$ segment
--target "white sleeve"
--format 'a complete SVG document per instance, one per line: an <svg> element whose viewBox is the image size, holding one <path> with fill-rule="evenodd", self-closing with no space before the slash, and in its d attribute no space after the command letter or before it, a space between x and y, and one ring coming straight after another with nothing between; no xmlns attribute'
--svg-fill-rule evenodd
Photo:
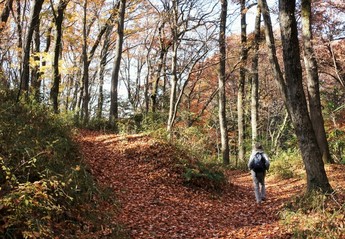
<svg viewBox="0 0 345 239"><path fill-rule="evenodd" d="M254 158L255 154L253 151L249 159L248 163L248 167L250 170L250 165L252 162Z"/></svg>
<svg viewBox="0 0 345 239"><path fill-rule="evenodd" d="M266 168L269 168L270 164L269 157L268 158L267 154L263 153L265 154L263 154L265 158L265 164Z"/></svg>

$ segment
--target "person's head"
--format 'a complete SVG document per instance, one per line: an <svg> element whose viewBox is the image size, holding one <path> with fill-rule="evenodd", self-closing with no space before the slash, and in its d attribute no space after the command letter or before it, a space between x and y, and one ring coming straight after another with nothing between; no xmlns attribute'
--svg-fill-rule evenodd
<svg viewBox="0 0 345 239"><path fill-rule="evenodd" d="M262 144L261 144L257 142L255 145L255 149L258 150L263 150L263 148Z"/></svg>

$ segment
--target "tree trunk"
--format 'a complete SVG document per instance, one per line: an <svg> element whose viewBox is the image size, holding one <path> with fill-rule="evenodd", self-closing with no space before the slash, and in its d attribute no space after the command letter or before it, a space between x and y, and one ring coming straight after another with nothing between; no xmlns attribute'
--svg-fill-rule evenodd
<svg viewBox="0 0 345 239"><path fill-rule="evenodd" d="M118 118L118 87L119 77L120 65L122 56L122 52L124 33L124 24L125 16L126 4L126 0L121 0L120 2L119 11L119 15L117 27L117 39L115 52L115 56L112 74L111 81L111 93L110 112L110 116L109 120L111 125L116 129L116 122Z"/></svg>
<svg viewBox="0 0 345 239"><path fill-rule="evenodd" d="M269 11L268 7L267 2L266 0L258 0L259 6L261 10L264 22L265 30L265 34L266 44L268 48L268 53L269 59L273 72L275 78L279 89L284 99L284 102L286 102L286 97L285 99L286 91L285 93L283 74L281 71L277 57L276 52L275 42L274 38L272 25Z"/></svg>
<svg viewBox="0 0 345 239"><path fill-rule="evenodd" d="M91 62L104 34L107 34L106 39L109 35L110 34L114 24L114 19L116 15L117 11L113 10L107 20L101 28L99 32L93 45L92 46L90 51L88 53L88 41L89 31L86 29L90 29L90 27L87 27L87 17L86 19L87 11L87 5L89 1L85 0L84 4L83 37L84 41L83 42L83 71L82 80L84 92L83 97L83 103L82 107L83 117L83 122L84 124L88 123L89 119L89 105L90 99L89 86L90 82L89 69ZM104 70L106 62L106 56L108 53L109 45L109 39L105 40L105 42L108 46L102 49L102 53L100 54L105 54L105 57L103 61L103 56L101 56L100 71L99 75L100 77L100 87L99 91L101 92L99 98L101 98L101 108L103 104L103 86ZM115 6L118 10L119 5ZM99 114L97 111L97 117ZM98 102L99 107L100 102ZM103 51L106 50L106 52Z"/></svg>
<svg viewBox="0 0 345 239"><path fill-rule="evenodd" d="M27 34L25 42L24 53L22 62L21 83L20 87L20 91L22 90L28 92L29 88L30 72L30 68L29 64L30 54L31 43L33 36L33 34L37 24L39 24L39 17L42 7L44 0L35 0L31 12Z"/></svg>
<svg viewBox="0 0 345 239"><path fill-rule="evenodd" d="M87 124L89 120L89 108L88 110L90 97L89 94L89 59L87 50L88 48L88 41L87 36L88 38L87 31L87 8L88 0L84 0L83 11L84 9L83 20L83 40L82 51L83 67L83 71L82 80L84 88L83 103L82 108L83 114L83 118L82 120L83 124Z"/></svg>
<svg viewBox="0 0 345 239"><path fill-rule="evenodd" d="M76 112L77 112L76 116L78 120L83 118L83 110L81 110L82 103L84 96L84 85L82 81L79 79L82 79L81 73L82 74L81 70L79 70L77 74L79 76L76 81L76 88L77 99ZM80 87L79 91L78 93L77 88ZM79 92L79 96L78 95Z"/></svg>
<svg viewBox="0 0 345 239"><path fill-rule="evenodd" d="M37 62L39 62L40 58L38 55L40 52L40 24L38 23L35 28L34 37L34 55L33 57L35 62L35 66L32 71L32 88L34 95L35 100L39 102L40 100L40 93L41 81L40 76L41 76L39 64L38 66Z"/></svg>
<svg viewBox="0 0 345 239"><path fill-rule="evenodd" d="M14 17L17 28L16 30L17 32L17 46L18 48L17 53L17 57L20 62L18 62L19 66L19 78L17 75L16 78L17 84L19 89L18 96L18 100L21 93L21 78L23 55L23 25L21 15L22 17L21 9L22 9L20 0L16 0L16 14L18 14Z"/></svg>
<svg viewBox="0 0 345 239"><path fill-rule="evenodd" d="M324 162L331 163L335 163L330 154L327 138L324 126L324 121L322 113L322 108L320 98L319 85L318 68L317 63L314 52L312 43L311 20L311 0L302 0L302 32L303 36L304 56L304 60L307 76L308 95L309 101L309 112L312 123L316 136L319 147L321 151Z"/></svg>
<svg viewBox="0 0 345 239"><path fill-rule="evenodd" d="M51 39L52 37L51 32L52 34L53 23L50 23L50 24L45 35L46 38L45 41L46 44L45 45L44 53L48 53L51 45ZM42 68L45 68L47 64L47 60L46 57L43 57L42 62ZM42 78L40 84L41 85L43 85L43 90L42 88L43 93L45 91L44 88L45 84L44 83L44 78ZM44 97L44 93L42 96L42 100Z"/></svg>
<svg viewBox="0 0 345 239"><path fill-rule="evenodd" d="M259 49L261 17L261 10L259 6L257 6L257 14L255 20L255 28L254 32L253 51L252 68L251 79L251 118L252 140L252 146L254 146L257 141L258 137L257 126L258 118L259 96L258 92L259 90L259 85L258 64L258 53Z"/></svg>
<svg viewBox="0 0 345 239"><path fill-rule="evenodd" d="M247 45L246 24L246 11L245 0L240 0L241 10L241 53L240 60L241 58L240 72L240 76L238 85L237 106L237 111L238 119L237 117L238 125L238 156L240 163L245 161L244 155L245 157L245 149L244 145L245 133L245 128L244 109L245 87L246 70L247 54L247 48L246 43Z"/></svg>
<svg viewBox="0 0 345 239"><path fill-rule="evenodd" d="M166 50L165 49L161 49L160 55L157 72L155 76L155 78L153 84L151 98L151 112L156 112L157 106L157 96L159 81L161 77L163 65L164 60L166 52Z"/></svg>
<svg viewBox="0 0 345 239"><path fill-rule="evenodd" d="M202 54L192 62L191 63L192 65L186 75L186 79L182 85L175 103L174 104L173 114L172 119L172 126L174 123L176 118L180 103L185 92L185 90L191 77L192 77L193 71L195 69L195 65L206 55L207 51L203 54ZM203 46L196 52L200 52L204 48Z"/></svg>
<svg viewBox="0 0 345 239"><path fill-rule="evenodd" d="M166 46L165 41L165 37L163 32L164 30L165 23L163 20L163 22L159 27L159 33L160 51L159 60L157 70L153 84L151 96L151 112L155 112L157 107L157 96L159 81L161 77L162 73L163 66L167 52L167 51L170 46L171 45Z"/></svg>
<svg viewBox="0 0 345 239"><path fill-rule="evenodd" d="M144 111L146 115L148 114L150 105L149 89L150 87L150 75L149 71L150 73L149 69L148 72L145 77L144 86ZM148 68L150 68L149 65Z"/></svg>
<svg viewBox="0 0 345 239"><path fill-rule="evenodd" d="M104 95L103 90L104 80L105 66L106 68L107 59L109 52L110 42L110 38L113 27L114 26L108 26L106 30L105 37L103 43L103 47L101 51L100 61L99 70L99 93L97 111L97 118L100 119L102 118L103 107L104 101Z"/></svg>
<svg viewBox="0 0 345 239"><path fill-rule="evenodd" d="M133 109L134 112L137 112L140 102L140 98L139 94L141 90L140 88L141 86L141 77L143 70L143 68L145 64L141 59L137 59L137 66L136 71L137 69L135 80L135 86L133 91L132 92L132 97L131 102Z"/></svg>
<svg viewBox="0 0 345 239"><path fill-rule="evenodd" d="M173 0L172 2L173 12L173 27L172 25L173 49L172 63L171 72L172 76L171 85L170 97L169 106L169 116L167 126L167 132L171 132L173 125L174 111L174 107L176 99L177 83L178 79L177 74L177 61L178 39L178 4L177 0Z"/></svg>
<svg viewBox="0 0 345 239"><path fill-rule="evenodd" d="M297 25L294 13L295 9L295 1L287 0L279 0L279 16L282 40L285 74L286 104L295 129L307 174L307 187L308 191L316 190L320 189L325 192L332 191L325 171L321 153L318 146L316 138L308 112L307 105L302 82L302 69L300 61L300 56L298 36Z"/></svg>
<svg viewBox="0 0 345 239"><path fill-rule="evenodd" d="M67 6L68 2L64 0L60 0L57 11L57 15L53 9L54 14L56 30L55 45L54 49L53 68L53 85L51 89L50 96L51 100L53 103L53 109L55 113L58 113L59 111L58 99L60 83L61 79L61 75L59 71L59 59L60 53L62 46L61 47L62 35L62 24L64 17L64 12Z"/></svg>
<svg viewBox="0 0 345 239"><path fill-rule="evenodd" d="M160 102L160 106L163 112L166 108L167 98L167 68L165 67L163 67L162 72L162 79L163 83L162 88L162 101ZM166 53L164 58L163 65L164 66L166 66L167 62L167 55Z"/></svg>
<svg viewBox="0 0 345 239"><path fill-rule="evenodd" d="M325 192L332 190L325 172L321 155L311 123L308 113L307 105L303 89L302 80L302 71L300 61L299 48L297 34L297 27L294 14L295 6L295 2L290 0L280 1L280 22L283 47L284 64L286 73L285 80L280 69L279 64L277 59L272 27L270 16L266 0L259 0L259 4L264 18L266 42L269 49L269 57L276 80L278 86L281 92L290 117L293 124L306 170L307 178L307 190L311 191L315 189L319 189Z"/></svg>
<svg viewBox="0 0 345 239"><path fill-rule="evenodd" d="M339 61L334 53L334 51L332 45L332 39L328 39L330 40L326 43L327 49L329 52L332 59L333 64L334 68L335 74L334 78L338 81L341 86L345 88L345 70L343 69L342 68Z"/></svg>
<svg viewBox="0 0 345 239"><path fill-rule="evenodd" d="M176 99L177 83L178 77L177 79L176 70L176 55L174 52L173 61L173 67L172 65L173 72L173 76L171 82L170 100L169 103L169 115L167 127L167 131L170 132L171 132L173 125L174 111L174 107Z"/></svg>
<svg viewBox="0 0 345 239"><path fill-rule="evenodd" d="M225 34L226 29L227 7L227 0L221 0L220 28L219 37L219 74L218 78L219 90L219 119L221 138L221 149L223 164L228 165L230 161L229 156L229 152L228 133L227 129L226 110L226 102L225 85L226 73L225 69L226 63L226 32Z"/></svg>

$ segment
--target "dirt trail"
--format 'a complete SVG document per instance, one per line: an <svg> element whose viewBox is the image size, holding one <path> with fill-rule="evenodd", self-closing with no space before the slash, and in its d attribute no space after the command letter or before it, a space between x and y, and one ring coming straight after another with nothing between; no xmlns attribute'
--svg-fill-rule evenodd
<svg viewBox="0 0 345 239"><path fill-rule="evenodd" d="M260 207L255 204L251 178L248 172L234 171L227 172L229 183L221 194L217 195L201 190L192 189L183 185L181 176L176 169L175 152L171 147L146 136L138 135L125 136L113 135L108 135L87 131L81 131L79 141L85 160L90 166L92 173L100 184L109 186L114 190L121 206L117 220L128 229L132 238L185 238L290 238L289 234L283 231L278 222L279 212L286 199L297 192L301 191L301 184L291 184L287 181L275 182L269 179L267 181L267 200Z"/></svg>

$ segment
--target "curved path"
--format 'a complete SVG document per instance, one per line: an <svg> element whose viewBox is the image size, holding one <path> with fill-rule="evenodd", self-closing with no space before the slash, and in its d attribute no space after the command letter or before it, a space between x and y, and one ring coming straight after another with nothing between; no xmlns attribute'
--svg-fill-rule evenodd
<svg viewBox="0 0 345 239"><path fill-rule="evenodd" d="M168 145L146 136L138 135L124 136L111 134L107 135L89 131L81 131L78 139L84 158L89 166L93 175L99 183L112 188L115 192L117 198L120 202L120 209L115 220L125 226L132 238L160 238L164 239L175 238L290 238L289 234L283 231L278 222L280 210L287 198L301 190L300 186L292 186L286 181L277 182L267 179L267 200L259 206L256 205L252 188L252 182L248 172L234 171L227 172L228 184L219 195L201 190L193 189L184 185L176 162L178 157L184 157Z"/></svg>

